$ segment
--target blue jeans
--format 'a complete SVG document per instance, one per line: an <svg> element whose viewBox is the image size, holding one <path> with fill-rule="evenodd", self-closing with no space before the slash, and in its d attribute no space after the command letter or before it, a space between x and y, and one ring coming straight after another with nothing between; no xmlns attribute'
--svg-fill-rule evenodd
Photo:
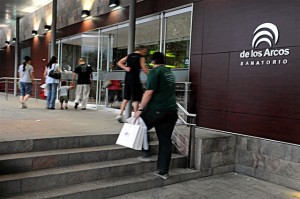
<svg viewBox="0 0 300 199"><path fill-rule="evenodd" d="M50 108L55 108L55 103L57 92L58 83L51 83L47 84L47 107Z"/></svg>

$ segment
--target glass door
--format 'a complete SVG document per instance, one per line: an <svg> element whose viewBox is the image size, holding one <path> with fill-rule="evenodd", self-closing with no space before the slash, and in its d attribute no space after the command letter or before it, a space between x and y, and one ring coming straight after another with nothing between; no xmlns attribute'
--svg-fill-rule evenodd
<svg viewBox="0 0 300 199"><path fill-rule="evenodd" d="M72 73L78 65L79 58L85 58L86 64L90 66L94 72L93 77L95 76L94 74L97 73L98 55L98 31L93 31L85 33L61 40L60 43L59 58L63 73L62 74L62 80L67 81L68 86L72 79ZM88 108L96 108L96 104L97 82L97 78L93 78L89 97L88 102ZM69 92L69 100L74 102L75 98L75 89L71 89Z"/></svg>

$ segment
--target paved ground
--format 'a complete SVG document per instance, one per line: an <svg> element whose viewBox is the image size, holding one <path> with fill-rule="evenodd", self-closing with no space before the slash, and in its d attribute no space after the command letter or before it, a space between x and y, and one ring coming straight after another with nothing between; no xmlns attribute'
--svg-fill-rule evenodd
<svg viewBox="0 0 300 199"><path fill-rule="evenodd" d="M148 190L111 198L112 199L296 199L300 198L300 193L290 189L277 185L243 175L238 174L234 173L231 173L222 175L198 179L185 182Z"/></svg>
<svg viewBox="0 0 300 199"><path fill-rule="evenodd" d="M28 103L29 109L20 109L19 106L18 98L10 95L8 102L5 98L3 94L0 94L0 141L20 140L24 139L81 135L111 133L118 133L123 126L115 121L116 111L102 107L98 111L90 109L84 111L80 110L74 110L70 103L70 110L49 110L45 109L45 101L30 99ZM192 199L190 198L209 199L276 199L280 198L285 199L300 199L300 193L290 189L280 186L243 175L231 173L223 175L204 178L154 189L129 194L113 198L117 199Z"/></svg>
<svg viewBox="0 0 300 199"><path fill-rule="evenodd" d="M46 103L42 100L29 99L28 104L28 109L20 109L19 98L9 95L8 100L6 100L4 95L0 93L0 124L1 128L0 137L0 141L20 140L24 139L33 138L58 137L63 135L66 136L109 133L118 133L122 127L122 124L116 122L115 117L117 113L114 109L100 108L97 112L95 109L79 110L81 109L75 110L71 102L68 110L59 110L60 106L58 102L56 105L57 110L50 110L46 109Z"/></svg>

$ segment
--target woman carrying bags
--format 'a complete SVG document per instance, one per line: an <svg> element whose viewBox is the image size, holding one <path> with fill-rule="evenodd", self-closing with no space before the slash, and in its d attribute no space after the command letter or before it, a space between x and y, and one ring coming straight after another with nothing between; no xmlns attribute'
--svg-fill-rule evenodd
<svg viewBox="0 0 300 199"><path fill-rule="evenodd" d="M47 92L47 109L55 110L55 104L57 92L57 88L59 83L59 79L56 79L49 76L50 71L53 70L59 72L61 72L61 70L57 62L57 57L53 56L47 65L46 65L44 73L44 77L46 78Z"/></svg>

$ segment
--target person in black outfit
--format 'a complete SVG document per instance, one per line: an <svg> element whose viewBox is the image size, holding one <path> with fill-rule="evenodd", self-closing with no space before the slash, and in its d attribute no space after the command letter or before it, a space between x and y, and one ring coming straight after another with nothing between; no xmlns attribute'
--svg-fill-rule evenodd
<svg viewBox="0 0 300 199"><path fill-rule="evenodd" d="M123 113L127 104L130 99L134 102L134 112L136 112L138 108L139 102L141 101L143 93L142 85L140 79L140 69L142 69L145 74L148 74L148 69L146 66L145 56L147 55L147 48L144 46L139 46L136 50L136 51L121 59L117 64L118 66L126 71L125 80L125 89L123 102L122 102L120 114L116 117L116 120L120 122L124 122L123 117Z"/></svg>
<svg viewBox="0 0 300 199"><path fill-rule="evenodd" d="M79 66L77 66L73 72L72 85L73 87L77 74L78 76L75 95L76 95L75 100L75 107L73 108L77 109L80 101L81 99L81 110L85 110L88 101L90 90L92 78L92 74L93 70L92 70L91 66L87 65L86 62L85 58L81 57L79 60Z"/></svg>

